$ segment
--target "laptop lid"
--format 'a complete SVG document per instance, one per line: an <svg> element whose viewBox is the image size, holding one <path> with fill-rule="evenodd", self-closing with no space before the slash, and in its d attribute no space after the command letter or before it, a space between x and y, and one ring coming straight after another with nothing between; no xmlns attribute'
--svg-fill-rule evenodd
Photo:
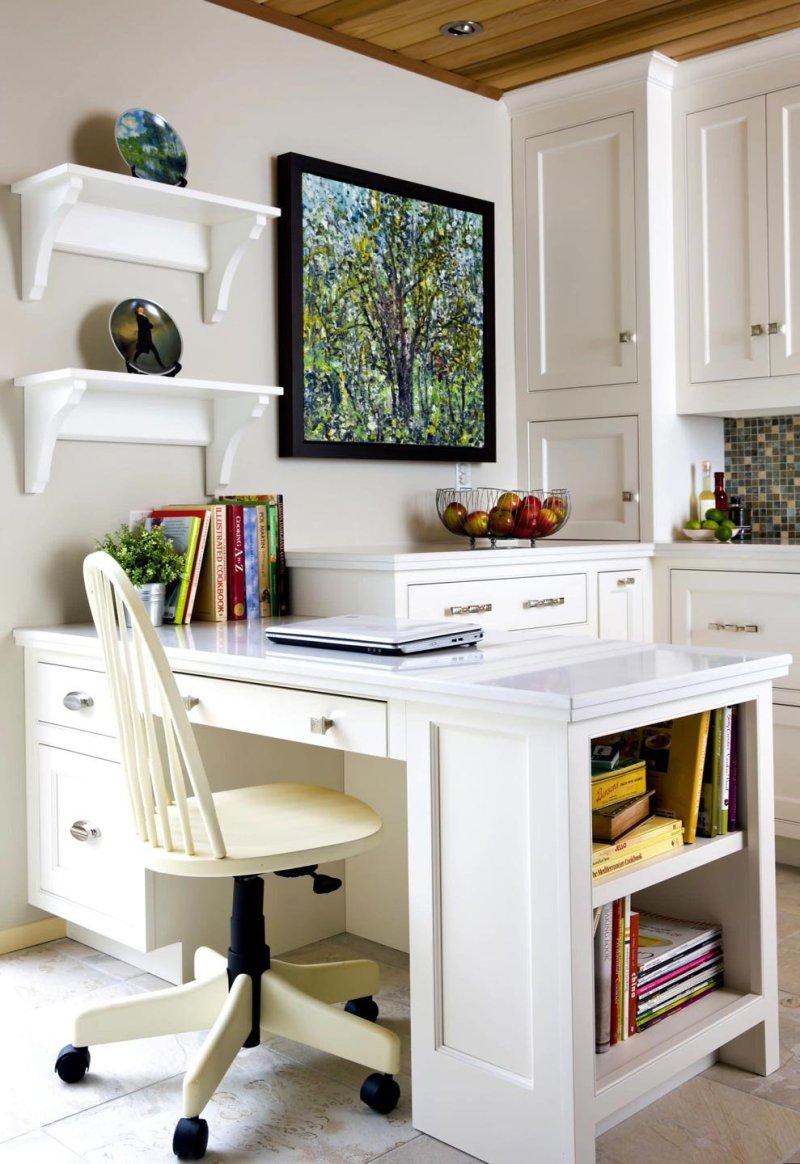
<svg viewBox="0 0 800 1164"><path fill-rule="evenodd" d="M271 641L321 647L356 650L377 654L406 654L452 646L463 646L478 642L483 636L483 629L476 624L460 623L455 625L441 621L404 619L351 614L280 624L267 629L266 634Z"/></svg>

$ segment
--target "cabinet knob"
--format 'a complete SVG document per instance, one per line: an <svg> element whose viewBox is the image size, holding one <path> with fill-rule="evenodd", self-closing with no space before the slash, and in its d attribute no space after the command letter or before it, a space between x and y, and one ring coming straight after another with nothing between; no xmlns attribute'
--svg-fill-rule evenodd
<svg viewBox="0 0 800 1164"><path fill-rule="evenodd" d="M75 840L83 842L100 838L101 834L100 828L85 820L78 820L71 825L70 830L70 834Z"/></svg>
<svg viewBox="0 0 800 1164"><path fill-rule="evenodd" d="M759 628L757 624L727 624L716 622L710 622L707 629L711 630L738 633L759 633Z"/></svg>
<svg viewBox="0 0 800 1164"><path fill-rule="evenodd" d="M768 325L768 332L770 335L781 334L785 334L785 325L781 324L777 322L770 322Z"/></svg>
<svg viewBox="0 0 800 1164"><path fill-rule="evenodd" d="M310 717L310 729L312 733L323 735L329 730L336 725L333 719L323 715L324 716Z"/></svg>
<svg viewBox="0 0 800 1164"><path fill-rule="evenodd" d="M636 343L637 338L635 333L628 331L623 331L619 333L619 343L621 344Z"/></svg>
<svg viewBox="0 0 800 1164"><path fill-rule="evenodd" d="M92 697L86 693L77 691L73 691L67 693L63 698L63 704L68 710L75 711L79 711L83 709L93 707L94 701Z"/></svg>
<svg viewBox="0 0 800 1164"><path fill-rule="evenodd" d="M635 502L639 502L639 496L638 492L624 490L621 495L622 501L626 503Z"/></svg>
<svg viewBox="0 0 800 1164"><path fill-rule="evenodd" d="M539 599L533 599L522 602L523 608L526 609L561 606L565 604L565 596L554 597Z"/></svg>
<svg viewBox="0 0 800 1164"><path fill-rule="evenodd" d="M751 327L751 337L761 336L765 334L764 327L760 324L752 324Z"/></svg>
<svg viewBox="0 0 800 1164"><path fill-rule="evenodd" d="M444 610L445 616L450 616L468 614L476 614L490 612L492 611L492 603L478 603L460 606L453 606Z"/></svg>
<svg viewBox="0 0 800 1164"><path fill-rule="evenodd" d="M629 586L635 584L635 577L621 577L617 579L617 586Z"/></svg>
<svg viewBox="0 0 800 1164"><path fill-rule="evenodd" d="M200 703L199 698L189 694L182 697L182 700L187 711L190 711Z"/></svg>

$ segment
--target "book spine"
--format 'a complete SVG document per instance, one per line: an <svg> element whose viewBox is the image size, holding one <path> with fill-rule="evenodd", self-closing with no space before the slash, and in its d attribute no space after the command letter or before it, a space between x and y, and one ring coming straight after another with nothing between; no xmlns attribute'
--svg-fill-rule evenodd
<svg viewBox="0 0 800 1164"><path fill-rule="evenodd" d="M238 504L227 504L227 569L228 591L228 615L230 620L244 620L246 613L246 601L244 567L244 544L243 507Z"/></svg>
<svg viewBox="0 0 800 1164"><path fill-rule="evenodd" d="M611 977L610 1030L610 1043L613 1047L618 1041L620 1017L619 1011L621 964L622 954L620 936L621 899L617 899L613 902L612 913L612 954Z"/></svg>
<svg viewBox="0 0 800 1164"><path fill-rule="evenodd" d="M610 1049L610 1029L612 946L612 904L608 903L602 906L599 922L595 933L594 952L595 1034L595 1048L598 1053L604 1053Z"/></svg>
<svg viewBox="0 0 800 1164"><path fill-rule="evenodd" d="M667 837L642 849L625 853L620 859L592 869L592 880L596 881L634 865L684 846L682 838L679 834L673 837Z"/></svg>
<svg viewBox="0 0 800 1164"><path fill-rule="evenodd" d="M639 925L639 915L637 911L631 909L630 920L630 973L628 987L629 992L628 1009L628 1038L636 1034L637 993L638 973Z"/></svg>
<svg viewBox="0 0 800 1164"><path fill-rule="evenodd" d="M592 867L597 868L621 858L631 852L642 851L655 844L659 843L666 838L682 837L683 829L680 821L668 822L666 817L664 822L667 827L661 828L645 836L633 837L627 840L623 838L606 844L592 853Z"/></svg>
<svg viewBox="0 0 800 1164"><path fill-rule="evenodd" d="M256 507L251 505L243 508L244 538L245 610L247 619L257 619L260 615L258 576L257 521Z"/></svg>
<svg viewBox="0 0 800 1164"><path fill-rule="evenodd" d="M709 712L700 713L693 788L688 811L685 815L684 824L685 831L684 838L685 843L693 843L697 834L699 813L701 800L702 782L709 735L711 716Z"/></svg>
<svg viewBox="0 0 800 1164"><path fill-rule="evenodd" d="M620 984L621 996L621 1014L620 1035L623 1040L628 1038L630 984L631 964L630 958L631 952L631 931L630 927L631 919L631 902L629 894L623 900L623 971Z"/></svg>
<svg viewBox="0 0 800 1164"><path fill-rule="evenodd" d="M261 618L269 618L272 612L269 582L269 546L268 523L268 508L266 504L260 503L256 506L257 528L258 573L259 601L259 613Z"/></svg>
<svg viewBox="0 0 800 1164"><path fill-rule="evenodd" d="M729 816L728 820L729 828L732 832L737 829L739 817L738 810L738 754L739 750L738 731L738 706L734 705L732 709L730 767L729 802Z"/></svg>
<svg viewBox="0 0 800 1164"><path fill-rule="evenodd" d="M199 521L201 522L189 589L185 608L183 621L187 624L191 622L194 609L200 576L207 547L210 524L210 511L206 509L205 516Z"/></svg>
<svg viewBox="0 0 800 1164"><path fill-rule="evenodd" d="M280 613L281 606L279 588L280 584L279 573L279 536L278 507L276 499L271 499L268 503L268 535L269 557L269 585L273 606L276 612Z"/></svg>
<svg viewBox="0 0 800 1164"><path fill-rule="evenodd" d="M640 769L617 776L603 776L592 780L592 795L591 808L596 809L622 801L644 793L646 789L646 778L644 764Z"/></svg>
<svg viewBox="0 0 800 1164"><path fill-rule="evenodd" d="M732 718L732 706L727 706L722 709L723 715L723 733L721 753L721 780L719 834L727 834L729 825L729 800Z"/></svg>
<svg viewBox="0 0 800 1164"><path fill-rule="evenodd" d="M189 535L184 555L183 571L178 589L173 621L176 625L183 622L194 565L201 523L199 518L190 518Z"/></svg>
<svg viewBox="0 0 800 1164"><path fill-rule="evenodd" d="M711 801L709 815L709 835L713 837L719 834L719 823L721 780L722 739L723 731L723 708L716 708L713 713L713 738L711 778Z"/></svg>
<svg viewBox="0 0 800 1164"><path fill-rule="evenodd" d="M208 507L210 516L207 549L200 568L200 575L194 609L194 617L199 620L218 622L227 620L226 509L223 505L213 504Z"/></svg>
<svg viewBox="0 0 800 1164"><path fill-rule="evenodd" d="M284 509L283 494L277 494L278 542L278 613L286 616L289 612L289 580L286 562L284 528Z"/></svg>

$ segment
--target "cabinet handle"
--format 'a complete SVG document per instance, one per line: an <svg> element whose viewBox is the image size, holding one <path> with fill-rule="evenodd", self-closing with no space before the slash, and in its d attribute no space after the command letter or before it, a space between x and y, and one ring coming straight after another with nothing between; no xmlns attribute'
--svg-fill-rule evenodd
<svg viewBox="0 0 800 1164"><path fill-rule="evenodd" d="M316 717L314 716L310 717L310 729L312 733L322 735L326 734L328 730L335 726L335 721L325 715Z"/></svg>
<svg viewBox="0 0 800 1164"><path fill-rule="evenodd" d="M634 502L638 503L639 499L639 494L636 492L626 490L621 493L622 501L627 503Z"/></svg>
<svg viewBox="0 0 800 1164"><path fill-rule="evenodd" d="M492 611L492 603L483 603L479 604L473 604L461 606L454 606L445 609L444 614L448 616L467 614L476 614L490 612Z"/></svg>
<svg viewBox="0 0 800 1164"><path fill-rule="evenodd" d="M551 607L561 606L565 604L565 596L555 597L540 599L533 599L525 601L522 603L524 609Z"/></svg>
<svg viewBox="0 0 800 1164"><path fill-rule="evenodd" d="M94 701L92 697L84 692L73 691L67 693L63 698L63 704L68 710L75 711L79 711L83 709L93 707Z"/></svg>
<svg viewBox="0 0 800 1164"><path fill-rule="evenodd" d="M70 828L70 834L75 840L83 842L100 838L101 836L101 830L96 826L85 820L78 820L73 823Z"/></svg>
<svg viewBox="0 0 800 1164"><path fill-rule="evenodd" d="M717 622L712 622L708 624L708 630L742 633L759 633L759 628L757 624L725 624Z"/></svg>
<svg viewBox="0 0 800 1164"><path fill-rule="evenodd" d="M764 327L760 324L752 324L751 327L751 337L756 337L764 335Z"/></svg>
<svg viewBox="0 0 800 1164"><path fill-rule="evenodd" d="M770 335L781 334L785 333L785 325L781 324L777 322L770 322L768 325L768 332Z"/></svg>
<svg viewBox="0 0 800 1164"><path fill-rule="evenodd" d="M625 577L623 578L617 578L617 586L627 586L635 584L635 577Z"/></svg>
<svg viewBox="0 0 800 1164"><path fill-rule="evenodd" d="M636 343L637 338L635 333L628 331L619 332L619 343L621 344Z"/></svg>
<svg viewBox="0 0 800 1164"><path fill-rule="evenodd" d="M200 703L200 699L190 694L188 694L182 697L182 700L187 711L190 711Z"/></svg>

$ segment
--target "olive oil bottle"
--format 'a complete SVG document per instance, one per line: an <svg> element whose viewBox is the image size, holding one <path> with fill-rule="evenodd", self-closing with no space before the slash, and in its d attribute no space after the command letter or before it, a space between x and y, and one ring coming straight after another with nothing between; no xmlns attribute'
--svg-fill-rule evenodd
<svg viewBox="0 0 800 1164"><path fill-rule="evenodd" d="M697 519L703 523L707 511L715 506L715 495L711 480L711 461L702 461L702 486L697 498L697 508L698 506Z"/></svg>

